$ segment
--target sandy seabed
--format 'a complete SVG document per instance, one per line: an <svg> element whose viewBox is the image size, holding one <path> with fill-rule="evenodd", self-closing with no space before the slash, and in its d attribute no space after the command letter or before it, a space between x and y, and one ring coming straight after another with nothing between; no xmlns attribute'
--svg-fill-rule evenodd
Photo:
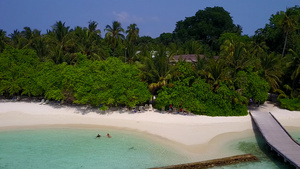
<svg viewBox="0 0 300 169"><path fill-rule="evenodd" d="M250 115L239 117L212 117L200 115L184 115L163 113L157 110L147 111L143 111L139 113L134 113L131 111L121 110L101 112L95 109L90 109L83 106L81 107L62 106L57 104L42 104L34 102L9 102L2 101L0 104L0 131L11 130L49 128L79 128L106 129L127 130L137 132L141 136L167 146L170 146L191 159L191 161L201 161L235 155L239 154L229 149L227 145L236 140L254 136L255 127L252 122ZM281 109L266 101L266 103L257 108L254 108L249 111L271 112L280 122L284 127L300 127L300 111L290 111Z"/></svg>

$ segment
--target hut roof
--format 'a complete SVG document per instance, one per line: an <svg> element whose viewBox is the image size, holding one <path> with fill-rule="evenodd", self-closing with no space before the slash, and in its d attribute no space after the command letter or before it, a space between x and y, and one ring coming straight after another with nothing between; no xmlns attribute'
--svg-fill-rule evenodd
<svg viewBox="0 0 300 169"><path fill-rule="evenodd" d="M198 59L199 56L201 59L206 57L202 54L196 55L198 54L184 54L182 55L175 55L171 58L173 59L169 61L172 62L177 62L181 59L180 58L185 61L187 62L196 63ZM215 59L217 59L220 57L218 56L214 56Z"/></svg>

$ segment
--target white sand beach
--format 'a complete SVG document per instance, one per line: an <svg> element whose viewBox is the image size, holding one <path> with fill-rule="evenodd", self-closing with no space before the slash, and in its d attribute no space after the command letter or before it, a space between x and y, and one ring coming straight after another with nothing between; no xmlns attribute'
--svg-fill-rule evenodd
<svg viewBox="0 0 300 169"><path fill-rule="evenodd" d="M185 115L162 113L158 111L143 111L139 113L135 113L128 111L113 111L109 112L91 111L94 109L85 109L85 107L71 107L51 104L41 105L35 102L0 102L0 130L11 130L28 128L55 127L90 128L96 128L100 127L115 128L122 130L130 130L139 132L150 137L154 140L163 140L163 144L167 144L178 148L191 156L191 158L204 160L219 157L223 157L232 154L221 153L224 144L236 139L246 137L254 136L253 127L250 115L239 117L213 117L194 115ZM276 118L280 121L283 126L290 127L300 127L300 112L284 110L277 107L270 103L266 102L265 104L251 111L272 112Z"/></svg>

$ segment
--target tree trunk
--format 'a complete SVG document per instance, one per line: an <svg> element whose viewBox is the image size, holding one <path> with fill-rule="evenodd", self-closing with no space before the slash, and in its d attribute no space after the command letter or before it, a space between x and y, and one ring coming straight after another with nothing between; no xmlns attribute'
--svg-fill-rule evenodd
<svg viewBox="0 0 300 169"><path fill-rule="evenodd" d="M283 58L286 46L288 34L288 33L287 31L285 38L285 40L284 45L282 53L282 58Z"/></svg>

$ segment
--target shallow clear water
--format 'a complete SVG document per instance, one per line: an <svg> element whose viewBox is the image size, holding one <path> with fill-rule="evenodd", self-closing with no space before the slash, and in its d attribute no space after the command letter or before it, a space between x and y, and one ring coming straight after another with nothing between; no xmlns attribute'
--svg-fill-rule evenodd
<svg viewBox="0 0 300 169"><path fill-rule="evenodd" d="M75 169L79 168L87 169L91 168L134 169L138 169L164 166L190 162L190 159L179 154L166 145L161 145L144 137L139 136L139 133L126 131L85 129L41 129L37 130L0 131L0 169L42 169L46 168L57 169ZM225 169L242 168L251 169L266 168L271 169L275 168L282 169L286 169L293 168L290 164L284 163L282 157L277 157L276 153L272 152L265 142L261 135L258 132L255 137L250 137L235 141L228 145L230 149L234 152L238 151L242 154L251 153L259 158L259 162L244 163L220 167L214 167ZM300 142L300 129L290 132L296 141ZM106 131L112 135L112 138L105 137ZM103 136L99 139L94 137L99 133Z"/></svg>
<svg viewBox="0 0 300 169"><path fill-rule="evenodd" d="M269 146L268 146L260 133L256 133L256 137L251 137L236 141L236 142L232 143L230 147L234 149L238 150L245 154L251 153L252 154L259 158L259 162L242 163L234 165L231 165L219 167L214 167L214 169L235 169L239 168L254 169L262 169L260 168L269 169L292 169L296 168L287 163L285 163L282 157L278 157L277 155L278 154L273 151L271 151ZM289 133L294 139L295 140L300 143L300 127L299 129L289 132Z"/></svg>
<svg viewBox="0 0 300 169"><path fill-rule="evenodd" d="M181 163L183 163L188 160L183 156L171 150L171 148L149 141L145 138L140 137L132 132L109 131L113 138L104 137L108 131L102 132L98 130L84 129L42 129L38 130L6 131L0 131L0 169L42 169L46 168L57 169L70 169L83 168L87 169L92 168L120 168L124 169L128 168L132 169L137 168L137 169L163 166ZM103 135L101 138L94 138L99 133Z"/></svg>

